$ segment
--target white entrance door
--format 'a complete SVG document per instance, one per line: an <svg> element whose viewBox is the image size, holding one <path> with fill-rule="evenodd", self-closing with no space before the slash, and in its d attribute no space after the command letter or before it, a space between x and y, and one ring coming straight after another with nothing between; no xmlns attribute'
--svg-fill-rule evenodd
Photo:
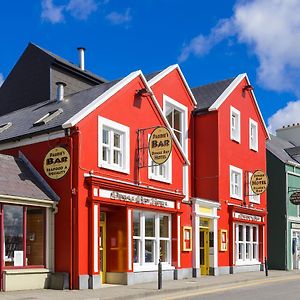
<svg viewBox="0 0 300 300"><path fill-rule="evenodd" d="M292 247L293 265L293 269L300 269L300 231L293 231L292 242Z"/></svg>

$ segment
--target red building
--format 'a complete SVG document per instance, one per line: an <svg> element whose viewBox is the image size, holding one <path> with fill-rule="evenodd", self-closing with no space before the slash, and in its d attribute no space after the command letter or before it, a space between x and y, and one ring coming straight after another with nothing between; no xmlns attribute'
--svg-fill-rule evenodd
<svg viewBox="0 0 300 300"><path fill-rule="evenodd" d="M192 94L178 66L174 65L159 73L148 75L147 80L140 71L134 72L122 79L102 84L65 97L63 93L63 84L58 83L58 98L32 105L0 117L0 124L4 124L0 136L0 150L4 153L14 155L20 150L60 197L55 218L55 225L45 221L45 232L55 230L55 249L50 249L46 240L43 250L47 256L43 266L38 266L45 272L58 272L64 274L65 287L76 288L98 288L102 282L130 284L156 280L159 259L162 263L164 279L177 279L192 276L192 228L190 199L192 182L191 177L191 113L196 103ZM148 153L148 140L152 131L159 126L167 128L173 141L172 153L166 163L159 165L153 163ZM27 266L24 259L24 265L13 266L18 273L23 269L31 269L30 274L35 274L34 266ZM5 260L0 266L2 274L6 269ZM50 257L54 257L54 263L50 263Z"/></svg>
<svg viewBox="0 0 300 300"><path fill-rule="evenodd" d="M197 270L201 268L201 274L224 274L245 271L259 270L266 254L267 229L266 193L259 195L254 194L249 186L252 173L257 170L266 171L266 141L268 134L247 75L241 74L234 78L210 84L192 89L198 104L194 114L194 177L193 222L194 238L195 236L193 268Z"/></svg>

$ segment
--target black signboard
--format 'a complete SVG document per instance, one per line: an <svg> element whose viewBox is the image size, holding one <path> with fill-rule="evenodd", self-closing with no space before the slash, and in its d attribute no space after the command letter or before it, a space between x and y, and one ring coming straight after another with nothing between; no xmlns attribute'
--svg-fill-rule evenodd
<svg viewBox="0 0 300 300"><path fill-rule="evenodd" d="M294 204L295 205L300 205L300 192L294 192L290 197L290 202Z"/></svg>

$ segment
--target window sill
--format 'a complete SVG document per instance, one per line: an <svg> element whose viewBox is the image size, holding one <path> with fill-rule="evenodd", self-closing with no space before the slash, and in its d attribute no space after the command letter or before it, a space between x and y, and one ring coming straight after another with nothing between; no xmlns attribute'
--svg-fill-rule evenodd
<svg viewBox="0 0 300 300"><path fill-rule="evenodd" d="M167 179L151 176L149 176L149 179L155 181L166 183L170 184L173 182L169 179Z"/></svg>
<svg viewBox="0 0 300 300"><path fill-rule="evenodd" d="M238 200L243 201L243 198L241 196L231 195L230 194L230 198L232 198Z"/></svg>
<svg viewBox="0 0 300 300"><path fill-rule="evenodd" d="M131 173L128 171L130 170L126 168L122 168L114 165L107 164L103 162L102 161L99 165L100 168L103 168L108 169L114 171L123 173L127 174Z"/></svg>
<svg viewBox="0 0 300 300"><path fill-rule="evenodd" d="M250 147L250 150L255 151L253 152L258 152L258 148Z"/></svg>
<svg viewBox="0 0 300 300"><path fill-rule="evenodd" d="M231 137L231 141L232 141L239 144L241 143L240 140L241 139L236 139Z"/></svg>
<svg viewBox="0 0 300 300"><path fill-rule="evenodd" d="M152 271L157 271L159 266L151 263L148 264L141 265L137 264L134 264L133 271L135 272ZM162 270L174 270L175 268L176 267L169 265L171 264L166 263L162 263Z"/></svg>
<svg viewBox="0 0 300 300"><path fill-rule="evenodd" d="M45 268L27 268L17 269L17 267L13 269L4 269L4 273L9 274L27 274L44 273L50 273L50 270Z"/></svg>
<svg viewBox="0 0 300 300"><path fill-rule="evenodd" d="M262 264L257 260L255 260L249 261L251 260L247 260L243 261L236 261L235 265L238 266L243 266L252 265L250 266L254 265L258 265Z"/></svg>

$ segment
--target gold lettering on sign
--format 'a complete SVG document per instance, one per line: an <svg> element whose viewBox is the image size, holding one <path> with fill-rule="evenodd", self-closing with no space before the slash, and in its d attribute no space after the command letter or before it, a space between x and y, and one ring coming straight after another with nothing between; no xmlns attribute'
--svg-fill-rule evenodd
<svg viewBox="0 0 300 300"><path fill-rule="evenodd" d="M63 177L68 171L70 167L70 156L67 150L61 147L57 147L50 150L45 157L44 161L43 166L44 171L47 176L52 179L59 179Z"/></svg>
<svg viewBox="0 0 300 300"><path fill-rule="evenodd" d="M172 139L171 134L167 128L161 126L156 128L155 128L151 134L149 141L149 153L153 162L159 165L165 163L168 159L172 151Z"/></svg>

